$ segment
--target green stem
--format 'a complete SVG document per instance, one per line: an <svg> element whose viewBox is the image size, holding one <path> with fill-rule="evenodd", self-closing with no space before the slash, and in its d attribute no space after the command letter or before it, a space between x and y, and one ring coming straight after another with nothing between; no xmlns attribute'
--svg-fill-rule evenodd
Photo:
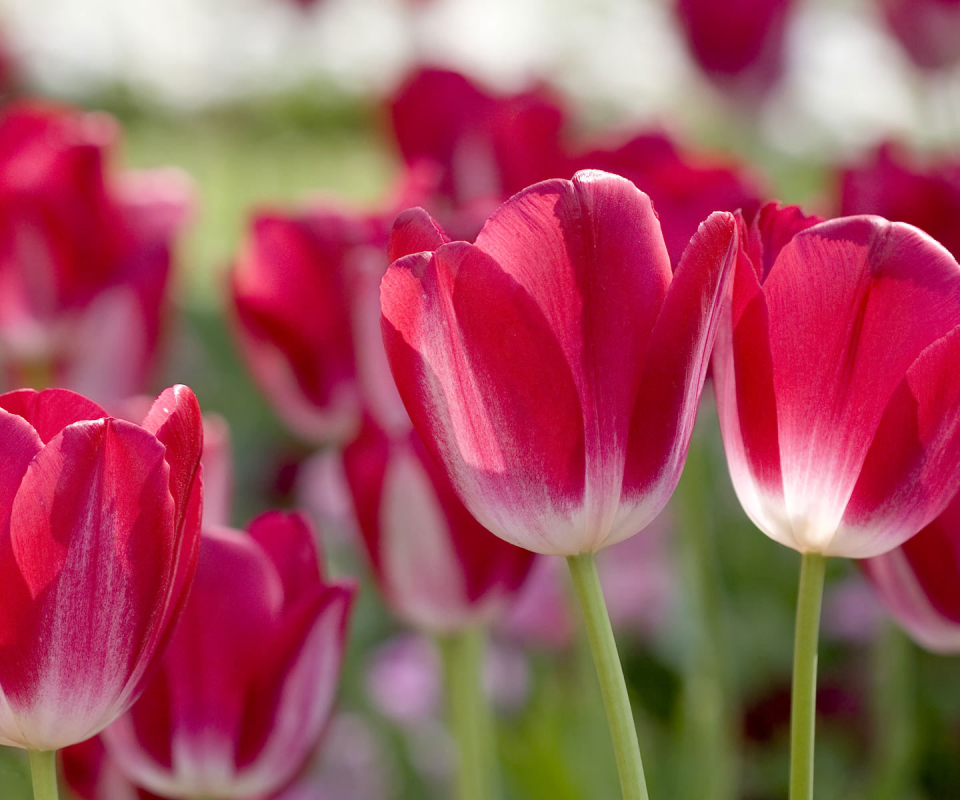
<svg viewBox="0 0 960 800"><path fill-rule="evenodd" d="M28 750L31 769L34 795L34 800L58 800L58 791L56 761L56 751L42 751Z"/></svg>
<svg viewBox="0 0 960 800"><path fill-rule="evenodd" d="M813 794L818 644L820 617L826 561L826 556L805 552L802 557L796 619L791 707L790 800L812 800Z"/></svg>
<svg viewBox="0 0 960 800"><path fill-rule="evenodd" d="M493 717L483 691L482 682L485 631L480 627L439 638L439 642L444 664L450 723L459 748L458 795L459 800L492 800L499 796L498 764L495 743Z"/></svg>
<svg viewBox="0 0 960 800"><path fill-rule="evenodd" d="M622 669L593 554L585 553L567 559L584 618L605 707L616 758L624 800L647 800L648 796L635 725Z"/></svg>

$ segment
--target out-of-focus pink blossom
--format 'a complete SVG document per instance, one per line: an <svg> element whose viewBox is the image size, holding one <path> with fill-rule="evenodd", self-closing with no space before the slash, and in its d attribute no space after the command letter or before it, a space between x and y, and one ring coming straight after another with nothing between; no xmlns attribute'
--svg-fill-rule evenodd
<svg viewBox="0 0 960 800"><path fill-rule="evenodd" d="M884 17L889 29L916 65L924 70L937 70L947 68L960 61L960 2L956 0L879 0Z"/></svg>
<svg viewBox="0 0 960 800"><path fill-rule="evenodd" d="M114 174L107 163L117 137L117 125L107 116L47 105L16 104L0 114L0 363L9 384L34 386L61 385L110 404L143 390L156 354L162 326L175 237L190 216L193 201L190 181L177 170Z"/></svg>

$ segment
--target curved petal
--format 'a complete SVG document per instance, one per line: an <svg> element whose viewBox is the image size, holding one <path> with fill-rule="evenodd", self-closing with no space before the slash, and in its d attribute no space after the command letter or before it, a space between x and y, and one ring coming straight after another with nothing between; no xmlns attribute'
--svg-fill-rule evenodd
<svg viewBox="0 0 960 800"><path fill-rule="evenodd" d="M25 389L10 392L0 395L0 408L24 418L31 424L44 444L48 443L67 426L78 421L100 419L108 416L107 412L97 404L81 395L65 389L54 388L40 391Z"/></svg>
<svg viewBox="0 0 960 800"><path fill-rule="evenodd" d="M391 230L388 252L389 264L405 256L421 252L432 252L449 241L442 228L424 209L418 207L407 210L398 215Z"/></svg>
<svg viewBox="0 0 960 800"><path fill-rule="evenodd" d="M769 318L769 332L786 511L801 550L828 552L887 403L908 369L923 349L960 323L960 268L946 250L913 227L872 217L853 217L822 223L799 234L783 249L763 287Z"/></svg>
<svg viewBox="0 0 960 800"><path fill-rule="evenodd" d="M13 507L10 534L14 557L34 601L15 641L4 647L0 659L0 684L9 704L15 709L24 738L19 744L50 751L89 738L125 710L121 702L169 591L175 549L174 508L169 491L169 468L158 440L139 427L114 419L71 424L49 443L28 467Z"/></svg>
<svg viewBox="0 0 960 800"><path fill-rule="evenodd" d="M318 550L317 537L309 520L304 513L272 511L260 515L247 526L250 536L261 547L276 569L283 585L285 606L290 606L321 580L320 565L322 558Z"/></svg>

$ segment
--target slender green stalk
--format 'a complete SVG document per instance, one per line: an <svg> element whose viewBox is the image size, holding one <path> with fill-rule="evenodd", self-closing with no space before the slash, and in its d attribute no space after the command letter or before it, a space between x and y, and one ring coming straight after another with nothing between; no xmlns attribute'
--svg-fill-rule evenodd
<svg viewBox="0 0 960 800"><path fill-rule="evenodd" d="M648 796L635 725L621 665L593 554L585 553L567 559L578 599L581 606L605 707L616 758L624 800L647 800Z"/></svg>
<svg viewBox="0 0 960 800"><path fill-rule="evenodd" d="M677 493L679 525L679 555L687 636L685 641L683 665L683 697L678 768L675 773L678 800L734 800L738 795L738 755L736 747L738 733L728 669L727 636L723 611L723 595L709 491L710 467L706 442L695 433ZM698 763L702 768L689 769L691 763Z"/></svg>
<svg viewBox="0 0 960 800"><path fill-rule="evenodd" d="M34 800L58 800L58 791L56 761L56 751L41 751L29 750L29 755L32 777Z"/></svg>
<svg viewBox="0 0 960 800"><path fill-rule="evenodd" d="M793 676L791 704L790 800L813 800L817 665L819 629L826 560L826 556L805 552L802 557L796 617Z"/></svg>
<svg viewBox="0 0 960 800"><path fill-rule="evenodd" d="M873 705L874 723L872 727L877 738L869 797L873 800L899 800L911 796L915 777L917 744L916 711L913 694L914 669L912 644L895 623L887 621L873 645Z"/></svg>
<svg viewBox="0 0 960 800"><path fill-rule="evenodd" d="M482 682L485 631L480 627L439 638L444 664L450 723L459 748L458 793L459 800L495 800L499 795L498 764L495 743L493 717L483 691Z"/></svg>

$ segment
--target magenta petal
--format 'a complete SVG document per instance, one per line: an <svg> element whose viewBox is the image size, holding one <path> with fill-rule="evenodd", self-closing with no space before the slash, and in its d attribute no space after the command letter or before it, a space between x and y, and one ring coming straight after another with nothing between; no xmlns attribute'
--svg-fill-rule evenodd
<svg viewBox="0 0 960 800"><path fill-rule="evenodd" d="M388 262L392 263L402 257L421 252L433 251L449 241L441 226L423 209L418 207L406 210L396 218L391 232L388 253Z"/></svg>
<svg viewBox="0 0 960 800"><path fill-rule="evenodd" d="M251 522L248 528L251 538L258 543L273 563L283 584L285 605L289 606L300 598L309 587L317 585L321 581L320 564L322 557L318 554L317 539L309 519L302 513L273 511L264 513Z"/></svg>
<svg viewBox="0 0 960 800"><path fill-rule="evenodd" d="M67 426L77 421L101 419L109 415L97 404L81 395L65 389L47 389L39 392L29 389L22 389L0 395L0 407L27 420L34 428L45 445Z"/></svg>
<svg viewBox="0 0 960 800"><path fill-rule="evenodd" d="M11 707L16 710L21 743L37 749L56 749L94 735L125 709L132 700L128 691L154 653L145 651L166 596L175 546L173 503L168 490L169 469L158 441L139 427L114 419L69 425L39 453L26 472L14 503L10 530L13 553L33 600L29 615L22 621L20 636L0 653L0 684Z"/></svg>
<svg viewBox="0 0 960 800"><path fill-rule="evenodd" d="M820 224L797 235L781 252L763 287L767 302L786 512L803 549L827 552L885 409L904 374L923 349L960 323L960 296L957 292L957 263L944 249L913 227L872 217L851 217Z"/></svg>
<svg viewBox="0 0 960 800"><path fill-rule="evenodd" d="M738 228L735 216L727 212L715 212L702 224L685 251L669 289L653 331L630 427L623 486L624 498L634 498L635 508L620 521L620 528L612 533L607 543L611 544L635 533L647 524L663 508L677 484L684 463L719 322L721 305L738 256Z"/></svg>

